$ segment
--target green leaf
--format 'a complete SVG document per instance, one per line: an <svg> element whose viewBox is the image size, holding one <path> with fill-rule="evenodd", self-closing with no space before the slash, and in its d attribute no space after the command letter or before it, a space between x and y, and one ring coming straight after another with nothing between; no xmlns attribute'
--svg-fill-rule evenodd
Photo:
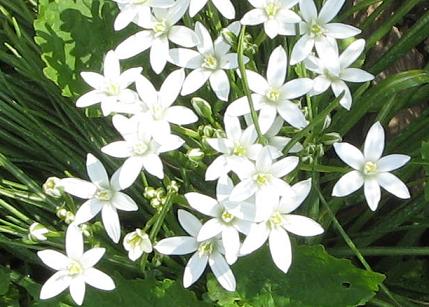
<svg viewBox="0 0 429 307"><path fill-rule="evenodd" d="M64 96L70 97L83 92L87 87L78 74L82 71L91 70L99 71L105 53L116 46L116 41L121 35L114 35L113 24L117 11L116 5L113 1L97 0L40 0L39 4L38 17L34 23L36 34L35 41L40 46L42 53L42 58L46 65L44 75L60 87Z"/></svg>
<svg viewBox="0 0 429 307"><path fill-rule="evenodd" d="M234 268L237 280L237 290L235 296L238 305L248 304L248 306L282 306L309 307L356 306L368 302L375 294L380 284L384 279L384 275L366 271L356 268L349 260L336 258L328 254L320 244L316 246L297 246L293 251L294 260L289 271L286 275L276 268L266 249L240 260ZM219 285L215 290L209 282L209 297L216 299L219 305L231 306L231 294L221 296L219 293L223 291Z"/></svg>
<svg viewBox="0 0 429 307"><path fill-rule="evenodd" d="M10 281L10 279L9 270L1 266L0 267L0 296L4 295L8 292Z"/></svg>
<svg viewBox="0 0 429 307"><path fill-rule="evenodd" d="M427 161L429 163L429 146L429 142L422 142L421 153L422 157L425 162ZM426 180L424 192L425 192L425 200L428 201L429 201L429 181ZM424 166L424 168L426 175L427 176L429 177L429 164L428 165L428 166Z"/></svg>

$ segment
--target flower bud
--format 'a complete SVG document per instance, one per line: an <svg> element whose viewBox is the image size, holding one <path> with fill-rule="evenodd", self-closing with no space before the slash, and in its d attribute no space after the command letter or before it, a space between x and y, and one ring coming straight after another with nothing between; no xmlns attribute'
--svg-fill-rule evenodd
<svg viewBox="0 0 429 307"><path fill-rule="evenodd" d="M235 50L237 49L238 42L238 38L233 32L226 28L224 28L221 32L221 34L224 40Z"/></svg>
<svg viewBox="0 0 429 307"><path fill-rule="evenodd" d="M146 187L144 191L144 192L143 196L147 199L152 199L156 197L156 190L152 187Z"/></svg>
<svg viewBox="0 0 429 307"><path fill-rule="evenodd" d="M321 139L321 141L323 144L328 146L338 142L342 142L342 138L340 134L335 132L331 132L331 133L324 134Z"/></svg>
<svg viewBox="0 0 429 307"><path fill-rule="evenodd" d="M178 193L178 192L180 188L179 184L176 182L178 181L172 180L168 186L167 187L167 191L170 193Z"/></svg>
<svg viewBox="0 0 429 307"><path fill-rule="evenodd" d="M204 156L204 152L200 150L202 149L196 148L191 148L193 149L189 149L186 155L190 161L191 160L193 162L197 162L197 163L203 160Z"/></svg>
<svg viewBox="0 0 429 307"><path fill-rule="evenodd" d="M44 193L50 196L55 198L59 198L62 196L63 188L61 184L61 179L60 179L56 177L49 177L43 185L43 187Z"/></svg>
<svg viewBox="0 0 429 307"><path fill-rule="evenodd" d="M196 97L191 100L191 102L193 107L197 114L201 117L209 121L210 123L214 121L213 116L212 109L209 103L205 100L201 98L197 97Z"/></svg>
<svg viewBox="0 0 429 307"><path fill-rule="evenodd" d="M43 241L47 240L46 236L45 236L49 231L46 227L39 223L35 222L29 228L29 232L28 236L29 240L34 241Z"/></svg>
<svg viewBox="0 0 429 307"><path fill-rule="evenodd" d="M130 260L135 261L142 256L143 253L152 253L152 244L148 235L141 229L137 229L133 232L129 233L125 236L123 241L123 245L126 251L128 251L128 256Z"/></svg>
<svg viewBox="0 0 429 307"><path fill-rule="evenodd" d="M64 220L66 224L71 224L74 220L75 216L72 212L68 211L66 215Z"/></svg>

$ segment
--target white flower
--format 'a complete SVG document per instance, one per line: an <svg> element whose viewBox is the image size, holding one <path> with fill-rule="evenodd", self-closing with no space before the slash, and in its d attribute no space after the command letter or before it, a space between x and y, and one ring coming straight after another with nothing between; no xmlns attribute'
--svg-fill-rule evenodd
<svg viewBox="0 0 429 307"><path fill-rule="evenodd" d="M202 225L196 217L184 210L178 210L178 217L180 224L183 228L190 236L182 236L167 238L160 241L154 247L159 253L169 255L181 255L194 253L188 262L186 266L183 278L184 287L187 288L197 281L204 271L208 263L212 271L221 285L228 291L235 291L236 285L235 278L228 264L222 255L222 242L215 238L206 241L198 242L197 237Z"/></svg>
<svg viewBox="0 0 429 307"><path fill-rule="evenodd" d="M225 115L224 119L225 125L226 138L209 138L205 141L215 150L223 154L215 159L207 169L205 177L206 180L215 180L231 171L239 172L246 165L242 165L250 162L247 160L249 159L255 160L262 147L260 144L255 144L257 137L256 131L253 125L250 126L243 131L242 132L240 122L238 118Z"/></svg>
<svg viewBox="0 0 429 307"><path fill-rule="evenodd" d="M104 75L92 72L82 72L81 75L84 80L95 89L80 97L76 102L76 106L81 108L90 106L101 102L101 106L103 113L105 116L109 115L118 104L126 103L133 103L137 98L137 93L127 88L133 83L142 72L142 68L132 68L122 73L121 72L120 64L117 56L114 51L109 51L104 60Z"/></svg>
<svg viewBox="0 0 429 307"><path fill-rule="evenodd" d="M45 235L50 232L49 231L45 226L39 223L35 222L29 226L29 239L35 241L43 241L47 240L46 236Z"/></svg>
<svg viewBox="0 0 429 307"><path fill-rule="evenodd" d="M228 209L237 205L230 202L228 197L233 189L233 185L232 181L227 175L218 180L216 193L217 200L199 193L193 193L195 192L184 194L187 200L192 208L212 218L203 225L198 234L197 239L199 242L211 239L221 234L223 246L225 250L225 258L229 264L233 264L237 259L240 247L240 243L239 232L247 234L251 226L251 222L241 220L233 215Z"/></svg>
<svg viewBox="0 0 429 307"><path fill-rule="evenodd" d="M268 240L272 258L277 267L286 274L292 262L292 256L291 245L288 232L301 236L314 236L323 233L323 228L316 222L309 218L299 215L289 214L300 206L311 190L311 180L306 180L295 184L292 188L294 191L294 197L289 196L277 201L268 219L260 223L253 225L247 237L243 243L240 252L243 255L249 254L260 247Z"/></svg>
<svg viewBox="0 0 429 307"><path fill-rule="evenodd" d="M346 0L327 0L324 4L319 14L313 0L300 0L299 4L302 17L303 17L304 21L300 23L301 32L302 36L295 45L292 51L291 58L291 65L295 65L308 57L315 46L318 53L320 55L326 52L326 45L336 45L336 39L346 39L357 35L362 32L358 29L349 25L338 23L328 23L337 15Z"/></svg>
<svg viewBox="0 0 429 307"><path fill-rule="evenodd" d="M81 224L90 220L101 211L103 224L106 231L110 238L116 243L119 241L121 231L119 218L117 210L132 211L138 210L137 204L127 195L121 192L121 188L119 184L119 178L120 170L116 171L111 178L110 182L106 171L102 163L95 157L91 154L88 154L86 163L88 175L92 181L90 182L75 178L70 178L62 179L62 184L64 187L65 192L84 199L88 199L78 210L74 219L74 224Z"/></svg>
<svg viewBox="0 0 429 307"><path fill-rule="evenodd" d="M402 199L410 198L410 194L405 184L398 178L389 172L397 169L403 166L410 160L410 156L395 154L381 157L384 149L385 136L383 128L379 122L376 122L370 129L365 141L363 153L353 145L346 143L338 143L334 144L335 151L342 160L354 169L354 170L344 175L335 185L332 194L334 196L340 197L348 195L354 192L363 186L366 200L372 212L376 210L381 197L380 186L389 192Z"/></svg>
<svg viewBox="0 0 429 307"><path fill-rule="evenodd" d="M338 50L336 46L320 55L322 58L317 58L313 56L309 56L305 61L306 68L320 75L314 79L314 84L313 91L309 94L317 95L324 92L330 87L331 87L336 97L339 97L343 92L345 93L340 102L341 105L348 110L351 108L352 102L352 96L350 90L344 81L351 82L366 82L374 79L373 75L361 69L348 67L356 61L363 51L365 46L365 40L359 39L354 42L347 47L339 57Z"/></svg>
<svg viewBox="0 0 429 307"><path fill-rule="evenodd" d="M248 0L255 8L244 15L240 22L244 25L256 25L264 23L264 28L266 33L270 38L274 38L278 35L293 35L295 32L291 25L295 24L301 21L301 17L290 9L297 4L299 0Z"/></svg>
<svg viewBox="0 0 429 307"><path fill-rule="evenodd" d="M151 8L167 8L172 6L175 4L175 0L112 0L117 3L121 11L115 19L114 28L117 31L122 30L132 22L138 24L145 21L149 20L151 16Z"/></svg>
<svg viewBox="0 0 429 307"><path fill-rule="evenodd" d="M265 134L266 138L267 136L268 144L265 146L269 148L271 156L275 159L283 155L282 152L283 150L291 140L291 138L277 135L283 126L284 122L283 118L278 115L273 124L269 130ZM298 153L304 149L301 143L296 143L289 151L289 153Z"/></svg>
<svg viewBox="0 0 429 307"><path fill-rule="evenodd" d="M281 177L285 176L295 169L299 162L299 157L286 157L274 163L273 162L268 148L265 148L260 151L256 160L256 164L250 163L247 169L243 169L239 175L241 182L235 186L230 196L230 201L238 202L246 200L255 195L255 207L265 207L267 212L273 206L277 198L281 195L294 194L289 184L282 180Z"/></svg>
<svg viewBox="0 0 429 307"><path fill-rule="evenodd" d="M133 232L129 233L124 237L123 244L124 248L128 251L128 256L130 260L135 261L142 256L143 253L152 253L152 244L148 236L142 229L137 229Z"/></svg>
<svg viewBox="0 0 429 307"><path fill-rule="evenodd" d="M40 299L48 299L57 295L69 287L72 298L79 306L83 303L85 292L85 284L89 284L93 287L103 290L112 290L116 287L111 277L92 267L101 259L105 252L105 248L93 248L85 252L83 238L82 234L78 227L73 224L68 227L66 234L65 246L66 250L66 255L53 250L47 250L39 251L37 254L44 264L57 271L54 275L48 279L42 287L40 295Z"/></svg>
<svg viewBox="0 0 429 307"><path fill-rule="evenodd" d="M171 49L169 61L178 66L194 70L186 77L181 94L185 96L193 93L199 89L209 80L212 89L220 100L227 101L230 91L230 85L228 77L225 70L236 69L238 66L238 57L236 53L229 53L231 46L227 44L221 36L213 43L209 32L200 22L196 22L195 31L198 36L200 41L197 47L198 51L183 48ZM231 32L238 34L240 25L236 22L231 24L228 28Z"/></svg>
<svg viewBox="0 0 429 307"><path fill-rule="evenodd" d="M178 0L173 7L166 9L153 9L154 15L147 19L142 19L137 24L146 30L139 32L129 37L117 47L115 51L120 59L128 59L150 48L150 61L152 69L158 74L162 72L167 62L169 55L169 41L184 47L194 47L198 42L198 38L193 31L184 26L175 25L183 16L186 11L187 7L184 3L190 0Z"/></svg>
<svg viewBox="0 0 429 307"><path fill-rule="evenodd" d="M136 85L139 95L143 103L141 115L143 117L141 121L145 121L152 131L152 135L156 141L162 142L164 139L169 138L171 133L170 124L185 125L198 121L198 118L192 110L183 106L171 106L177 99L181 91L183 82L185 78L185 74L182 68L171 73L164 81L159 92L157 92L151 82L143 76L137 80Z"/></svg>
<svg viewBox="0 0 429 307"><path fill-rule="evenodd" d="M63 188L61 186L61 181L59 178L55 177L49 177L43 185L43 189L44 193L52 197L56 198L60 198L62 195Z"/></svg>
<svg viewBox="0 0 429 307"><path fill-rule="evenodd" d="M160 144L152 138L152 128L139 116L135 116L131 118L127 118L121 115L115 115L112 120L114 126L122 136L124 140L111 143L103 147L101 150L108 155L119 158L127 158L122 166L118 171L118 176L119 186L124 189L132 185L140 173L143 168L149 173L161 179L164 177L163 164L158 154L176 149L182 146L184 142L180 137L173 135L163 137L164 143Z"/></svg>
<svg viewBox="0 0 429 307"><path fill-rule="evenodd" d="M306 94L313 88L313 80L306 78L300 78L284 83L286 78L287 70L287 56L283 47L279 45L272 53L269 60L267 72L267 80L257 73L252 71L246 71L250 89L255 93L252 97L254 104L255 110L260 110L259 123L263 134L270 129L275 120L277 113L287 122L295 128L304 128L308 124L303 113L297 105L290 100ZM247 97L243 97L230 104L225 114L232 116L239 116L250 113L250 109Z"/></svg>
<svg viewBox="0 0 429 307"><path fill-rule="evenodd" d="M234 19L235 17L235 9L233 5L230 0L211 0L213 4L225 18L230 19ZM206 5L209 0L190 0L190 7L189 9L190 17L193 17Z"/></svg>

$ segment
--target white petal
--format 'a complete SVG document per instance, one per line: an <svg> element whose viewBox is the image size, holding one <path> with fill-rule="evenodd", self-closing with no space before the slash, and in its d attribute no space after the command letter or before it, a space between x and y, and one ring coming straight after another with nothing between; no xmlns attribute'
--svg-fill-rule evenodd
<svg viewBox="0 0 429 307"><path fill-rule="evenodd" d="M349 88L345 82L341 80L337 81L336 81L331 84L333 91L336 97L338 97L342 94L344 93L344 95L340 101L340 103L345 109L350 110L352 103L352 96Z"/></svg>
<svg viewBox="0 0 429 307"><path fill-rule="evenodd" d="M319 14L319 19L325 23L327 23L333 19L338 13L344 4L345 0L327 0L323 6Z"/></svg>
<svg viewBox="0 0 429 307"><path fill-rule="evenodd" d="M183 236L183 237L177 236L179 237L173 237L164 239L158 242L154 247L159 253L167 255L182 255L191 253L197 250L198 246L196 239L192 237L187 237Z"/></svg>
<svg viewBox="0 0 429 307"><path fill-rule="evenodd" d="M165 107L168 107L174 103L178 97L182 88L183 83L185 79L185 73L183 69L178 70L174 71L166 78L161 87L159 94L160 103Z"/></svg>
<svg viewBox="0 0 429 307"><path fill-rule="evenodd" d="M407 199L410 198L410 193L407 187L399 178L394 175L390 173L381 173L377 175L377 180L380 186L386 190L399 198L403 199Z"/></svg>
<svg viewBox="0 0 429 307"><path fill-rule="evenodd" d="M167 110L166 115L166 119L171 123L178 125L185 125L197 122L198 118L194 112L188 108L181 106L172 106Z"/></svg>
<svg viewBox="0 0 429 307"><path fill-rule="evenodd" d="M364 148L364 155L366 159L374 162L378 160L381 156L384 150L385 136L383 128L380 123L381 122L376 122L369 130L365 141Z"/></svg>
<svg viewBox="0 0 429 307"><path fill-rule="evenodd" d="M250 109L248 100L246 96L244 96L232 102L227 108L226 113L225 111L225 116L235 116L233 117L245 115L250 113ZM252 98L256 96L252 95Z"/></svg>
<svg viewBox="0 0 429 307"><path fill-rule="evenodd" d="M194 237L198 237L197 236L202 226L201 222L193 215L185 210L179 209L178 212L178 219L180 224L185 231L189 234Z"/></svg>
<svg viewBox="0 0 429 307"><path fill-rule="evenodd" d="M355 41L346 48L342 53L340 57L340 63L342 68L346 68L348 67L357 60L364 50L365 46L365 41L364 39L360 39Z"/></svg>
<svg viewBox="0 0 429 307"><path fill-rule="evenodd" d="M84 246L83 234L82 233L79 227L78 227L74 224L70 224L67 229L65 241L66 253L69 258L76 259L80 259L83 254Z"/></svg>
<svg viewBox="0 0 429 307"><path fill-rule="evenodd" d="M64 191L68 193L83 199L89 199L93 197L97 189L95 185L92 183L81 179L75 178L64 178L66 179L61 179L61 185L64 189Z"/></svg>
<svg viewBox="0 0 429 307"><path fill-rule="evenodd" d="M300 78L288 82L284 85L281 88L282 98L287 99L294 99L302 96L308 93L313 87L313 80L306 78Z"/></svg>
<svg viewBox="0 0 429 307"><path fill-rule="evenodd" d="M228 291L235 291L236 285L235 278L229 266L221 254L217 252L215 252L209 256L209 264L213 273L216 277L218 281L222 286L224 288Z"/></svg>
<svg viewBox="0 0 429 307"><path fill-rule="evenodd" d="M119 173L119 185L121 188L130 187L135 181L139 175L143 167L143 161L141 157L129 157L124 163Z"/></svg>
<svg viewBox="0 0 429 307"><path fill-rule="evenodd" d="M381 158L377 163L377 170L380 172L387 172L398 169L399 168L403 166L410 161L410 157L406 155L397 154L393 154Z"/></svg>
<svg viewBox="0 0 429 307"><path fill-rule="evenodd" d="M193 93L199 89L206 83L209 78L212 72L198 68L194 70L186 77L186 78L183 84L181 95L184 96L188 95Z"/></svg>
<svg viewBox="0 0 429 307"><path fill-rule="evenodd" d="M283 119L292 126L298 129L302 129L306 127L308 123L302 110L295 104L289 101L285 101L280 103L277 110Z"/></svg>
<svg viewBox="0 0 429 307"><path fill-rule="evenodd" d="M121 88L125 88L129 86L137 80L140 75L141 77L141 75L143 68L139 67L137 68L132 68L125 71L121 74L119 83L120 83Z"/></svg>
<svg viewBox="0 0 429 307"><path fill-rule="evenodd" d="M239 64L238 63L238 55L235 53L229 53L222 56L221 61L220 67L225 70L229 70L238 68ZM248 62L246 57L245 56L243 61L246 63ZM228 46L227 44L227 48L230 48L229 44Z"/></svg>
<svg viewBox="0 0 429 307"><path fill-rule="evenodd" d="M251 253L259 248L265 243L268 238L270 232L268 227L267 227L266 223L262 222L264 223L256 224L252 225L251 229L243 243L240 250L240 254L242 255L246 255Z"/></svg>
<svg viewBox="0 0 429 307"><path fill-rule="evenodd" d="M60 271L58 272L57 272L48 279L41 288L40 299L48 299L58 295L59 294L63 291L70 286L71 278L67 273L68 272Z"/></svg>
<svg viewBox="0 0 429 307"><path fill-rule="evenodd" d="M232 140L234 142L239 142L242 134L241 126L240 121L238 117L230 116L227 115L224 117L225 131L228 139Z"/></svg>
<svg viewBox="0 0 429 307"><path fill-rule="evenodd" d="M223 101L228 101L228 99L230 91L230 86L228 77L224 70L218 70L212 74L211 75L209 81L210 79L210 85L212 89L215 93L217 97L218 98Z"/></svg>
<svg viewBox="0 0 429 307"><path fill-rule="evenodd" d="M165 143L160 145L162 146L158 149L159 153L162 153L178 149L179 148L185 143L183 139L182 139L178 136L174 135L170 135L168 136L163 138L163 139Z"/></svg>
<svg viewBox="0 0 429 307"><path fill-rule="evenodd" d="M257 25L263 23L267 20L267 18L263 10L261 9L253 9L245 14L241 20L241 24L246 25Z"/></svg>
<svg viewBox="0 0 429 307"><path fill-rule="evenodd" d="M313 0L301 0L299 1L299 5L300 11L302 16L305 21L310 22L317 17L318 13L317 14L317 9L315 5Z"/></svg>
<svg viewBox="0 0 429 307"><path fill-rule="evenodd" d="M282 214L283 213L289 213L293 211L299 207L307 197L309 194L311 190L311 179L307 179L299 182L295 184L291 187L294 193L293 195L286 195L288 196L282 198L281 201L280 206Z"/></svg>
<svg viewBox="0 0 429 307"><path fill-rule="evenodd" d="M63 254L53 250L45 250L37 252L38 257L41 259L44 264L55 270L65 270L69 264L70 262L69 258Z"/></svg>
<svg viewBox="0 0 429 307"><path fill-rule="evenodd" d="M206 222L201 228L198 234L197 240L200 242L205 241L214 237L221 233L223 228L221 223L220 222L217 218L213 218Z"/></svg>
<svg viewBox="0 0 429 307"><path fill-rule="evenodd" d="M314 46L314 39L309 37L306 33L304 36L302 36L294 46L292 52L290 62L291 65L294 65L302 61L307 58L310 54Z"/></svg>
<svg viewBox="0 0 429 307"><path fill-rule="evenodd" d="M110 201L111 203L116 209L126 211L137 211L138 207L136 203L132 198L125 194L120 192L116 192L114 196Z"/></svg>
<svg viewBox="0 0 429 307"><path fill-rule="evenodd" d="M272 170L272 160L273 160L268 149L267 148L263 148L265 149L262 149L257 158L256 163L256 170L260 171L261 172L268 172Z"/></svg>
<svg viewBox="0 0 429 307"><path fill-rule="evenodd" d="M75 216L74 223L78 224L78 225L86 222L90 220L96 216L101 210L103 206L103 203L97 199L94 198L87 201L81 205L81 206L78 210Z"/></svg>
<svg viewBox="0 0 429 307"><path fill-rule="evenodd" d="M269 246L272 258L274 262L279 269L285 273L287 273L292 262L292 256L291 245L289 237L287 233L284 229L280 228L275 228L277 229L272 230L269 236Z"/></svg>
<svg viewBox="0 0 429 307"><path fill-rule="evenodd" d="M104 87L105 83L105 79L103 75L97 73L91 72L82 72L81 75L85 82L95 89L101 89Z"/></svg>
<svg viewBox="0 0 429 307"><path fill-rule="evenodd" d="M104 273L98 270L93 268L90 268L85 271L85 282L94 287L98 289L109 291L115 289L115 284L111 277Z"/></svg>
<svg viewBox="0 0 429 307"><path fill-rule="evenodd" d="M196 51L188 49L180 48L176 48L178 49L171 49L169 55L170 56L169 61L175 65L181 67L186 68L195 69L201 66L202 62L202 58L201 54Z"/></svg>
<svg viewBox="0 0 429 307"><path fill-rule="evenodd" d="M361 69L355 68L347 68L342 71L341 75L341 79L348 82L357 82L357 83L370 81L374 79L373 75Z"/></svg>
<svg viewBox="0 0 429 307"><path fill-rule="evenodd" d="M119 59L127 59L132 57L142 52L151 47L153 40L153 36L151 31L141 31L131 36L124 41L117 47L115 51Z"/></svg>
<svg viewBox="0 0 429 307"><path fill-rule="evenodd" d="M256 192L257 188L256 184L255 183L252 179L248 179L243 181L242 181L234 187L234 188L230 196L230 200L233 201L242 201L247 199L251 197Z"/></svg>
<svg viewBox="0 0 429 307"><path fill-rule="evenodd" d="M299 162L299 158L298 157L294 157L290 156L292 157L287 157L280 160L281 161L275 162L272 166L272 175L279 178L285 176L294 170L297 166Z"/></svg>
<svg viewBox="0 0 429 307"><path fill-rule="evenodd" d="M227 261L227 263L231 265L236 262L239 253L240 247L240 239L238 231L233 227L231 226L229 227L224 227L222 233L222 241L225 251L225 257Z"/></svg>
<svg viewBox="0 0 429 307"><path fill-rule="evenodd" d="M88 154L86 164L88 175L90 177L91 181L97 185L104 187L108 187L109 185L109 180L108 175L103 165L96 157L91 154Z"/></svg>
<svg viewBox="0 0 429 307"><path fill-rule="evenodd" d="M266 33L269 38L274 39L279 33L280 26L280 22L278 20L274 19L268 19L264 24L264 29Z"/></svg>
<svg viewBox="0 0 429 307"><path fill-rule="evenodd" d="M197 281L204 271L207 265L208 260L208 256L206 255L201 255L198 252L194 254L193 255L188 262L185 268L183 279L183 284L185 288L187 288Z"/></svg>
<svg viewBox="0 0 429 307"><path fill-rule="evenodd" d="M157 104L158 102L158 94L152 83L145 77L144 76L140 76L136 81L136 88L139 95L143 102L149 107L150 107Z"/></svg>
<svg viewBox="0 0 429 307"><path fill-rule="evenodd" d="M162 162L158 155L154 154L149 154L143 157L142 157L144 169L152 175L158 177L159 179L163 179L164 175L163 166Z"/></svg>
<svg viewBox="0 0 429 307"><path fill-rule="evenodd" d="M331 81L324 76L322 75L320 75L313 80L313 89L316 95L320 94L326 91L331 85Z"/></svg>
<svg viewBox="0 0 429 307"><path fill-rule="evenodd" d="M119 141L111 143L105 146L101 149L102 152L113 157L122 158L127 158L131 156L132 152L131 148L130 147L126 141Z"/></svg>
<svg viewBox="0 0 429 307"><path fill-rule="evenodd" d="M269 89L269 85L267 81L261 75L256 72L248 70L247 69L246 74L250 90L251 90L256 93L261 95L265 95Z"/></svg>
<svg viewBox="0 0 429 307"><path fill-rule="evenodd" d="M172 42L176 44L184 47L191 48L197 45L198 41L198 38L195 32L188 28L183 26L174 26L170 28L169 34L169 38Z"/></svg>
<svg viewBox="0 0 429 307"><path fill-rule="evenodd" d="M133 7L129 6L127 6L123 9L122 9L115 19L114 26L115 31L119 31L123 29L130 24L133 20L136 14L136 12Z"/></svg>
<svg viewBox="0 0 429 307"><path fill-rule="evenodd" d="M206 4L208 0L198 0L200 1L191 0L189 10L190 17L194 17Z"/></svg>
<svg viewBox="0 0 429 307"><path fill-rule="evenodd" d="M99 90L95 90L87 93L80 97L76 102L76 107L83 108L99 103L105 98L105 94L100 92Z"/></svg>
<svg viewBox="0 0 429 307"><path fill-rule="evenodd" d="M211 38L210 34L203 24L199 22L196 22L195 27L195 31L198 36L200 41L198 45L197 46L198 50L201 54L212 53L213 53L214 49L213 42ZM206 2L208 1L206 0L202 0Z"/></svg>
<svg viewBox="0 0 429 307"><path fill-rule="evenodd" d="M209 181L216 180L226 174L230 171L230 168L227 160L224 155L217 157L209 166L206 171L205 178L205 180Z"/></svg>
<svg viewBox="0 0 429 307"><path fill-rule="evenodd" d="M364 192L367 203L371 210L374 211L376 210L381 197L381 193L379 184L375 178L371 178L373 179L366 179L364 185Z"/></svg>
<svg viewBox="0 0 429 307"><path fill-rule="evenodd" d="M169 55L169 43L167 38L157 38L153 39L151 48L150 53L150 63L153 70L156 74L160 74L163 70L164 69L168 59Z"/></svg>
<svg viewBox="0 0 429 307"><path fill-rule="evenodd" d="M278 88L282 86L285 80L287 71L287 56L285 51L282 46L278 46L271 54L269 59L267 71L267 79L270 86Z"/></svg>
<svg viewBox="0 0 429 307"><path fill-rule="evenodd" d="M84 299L85 293L85 282L83 278L75 278L71 281L70 286L70 293L72 298L77 305L82 305Z"/></svg>
<svg viewBox="0 0 429 307"><path fill-rule="evenodd" d="M105 248L97 248L97 247L89 250L85 252L80 260L81 263L85 269L93 267L94 265L98 263L105 253Z"/></svg>
<svg viewBox="0 0 429 307"><path fill-rule="evenodd" d="M121 72L120 65L118 58L114 51L110 50L107 54L104 59L104 76L107 77L114 79L118 79L120 75Z"/></svg>
<svg viewBox="0 0 429 307"><path fill-rule="evenodd" d="M323 233L324 231L321 225L315 221L309 218L304 216L288 214L284 216L283 227L288 231L300 236L306 236L304 237L315 236Z"/></svg>
<svg viewBox="0 0 429 307"><path fill-rule="evenodd" d="M218 217L220 213L221 209L221 207L218 202L218 201L208 196L198 193L192 192L184 195L191 207L196 210L204 214L205 215L213 217Z"/></svg>
<svg viewBox="0 0 429 307"><path fill-rule="evenodd" d="M104 227L108 235L112 240L114 243L118 243L120 238L120 234L121 232L119 218L117 211L113 206L109 205L104 205L102 211L102 219Z"/></svg>
<svg viewBox="0 0 429 307"><path fill-rule="evenodd" d="M361 33L361 32L362 31L355 27L349 25L338 23L329 23L331 24L327 24L324 26L327 31L327 35L331 36L337 39L344 39L352 37L357 35Z"/></svg>
<svg viewBox="0 0 429 307"><path fill-rule="evenodd" d="M357 170L360 170L363 166L365 162L364 156L360 150L354 146L348 143L334 143L334 148L337 154L340 158L343 161L350 166Z"/></svg>
<svg viewBox="0 0 429 307"><path fill-rule="evenodd" d="M259 123L260 127L262 133L265 133L270 129L274 122L277 115L277 111L275 107L271 105L266 105L261 108L258 118Z"/></svg>
<svg viewBox="0 0 429 307"><path fill-rule="evenodd" d="M228 19L234 19L235 17L235 9L230 0L212 0L212 1L215 6L224 17Z"/></svg>
<svg viewBox="0 0 429 307"><path fill-rule="evenodd" d="M338 182L335 185L333 189L332 195L338 197L342 197L350 194L354 192L360 188L364 183L363 177L362 176L360 172L355 170L348 173L342 176Z"/></svg>
<svg viewBox="0 0 429 307"><path fill-rule="evenodd" d="M228 176L222 176L218 181L216 188L216 196L218 201L221 202L229 198L229 196L231 193L234 187L234 185L230 177Z"/></svg>

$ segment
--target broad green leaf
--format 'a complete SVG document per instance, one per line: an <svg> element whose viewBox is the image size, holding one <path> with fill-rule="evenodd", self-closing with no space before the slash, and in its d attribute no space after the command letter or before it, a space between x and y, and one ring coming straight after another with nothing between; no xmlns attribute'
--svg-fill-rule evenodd
<svg viewBox="0 0 429 307"><path fill-rule="evenodd" d="M429 176L429 142L422 142L421 153L423 160L428 163L428 165L423 167L426 173L426 176ZM428 202L429 200L429 181L427 180L426 180L424 192L425 192L425 198Z"/></svg>
<svg viewBox="0 0 429 307"><path fill-rule="evenodd" d="M240 306L282 306L309 307L356 306L368 302L375 294L380 284L384 279L383 275L358 269L348 260L335 258L327 253L321 245L316 246L300 246L295 248L293 253L294 259L289 271L286 275L276 268L272 261L271 257L265 249L242 259L233 267L237 280L236 303ZM214 298L225 306L231 306L232 294L221 295L222 290L219 285L216 289L209 282L209 297Z"/></svg>
<svg viewBox="0 0 429 307"><path fill-rule="evenodd" d="M5 268L1 266L0 267L0 296L6 294L9 288L10 280L10 278L9 271Z"/></svg>
<svg viewBox="0 0 429 307"><path fill-rule="evenodd" d="M117 11L116 5L113 1L97 0L40 0L39 5L38 17L34 23L36 34L35 40L42 50L42 58L46 65L44 72L47 78L55 82L61 89L64 96L70 97L83 92L87 87L78 74L82 71L90 70L99 71L105 54L109 50L114 48L117 44L118 35L114 34L113 24Z"/></svg>

